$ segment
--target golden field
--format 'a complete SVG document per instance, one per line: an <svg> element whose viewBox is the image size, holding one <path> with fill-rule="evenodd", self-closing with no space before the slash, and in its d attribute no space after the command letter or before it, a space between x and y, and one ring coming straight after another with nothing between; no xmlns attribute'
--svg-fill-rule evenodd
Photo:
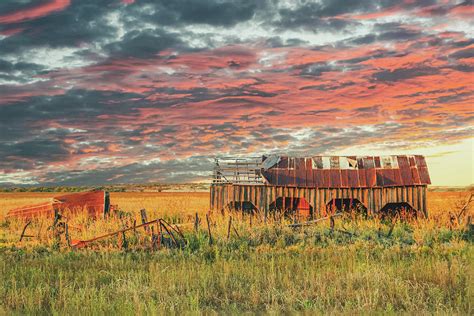
<svg viewBox="0 0 474 316"><path fill-rule="evenodd" d="M141 209L146 209L149 213L159 217L164 215L168 216L172 216L176 215L184 218L197 212L204 215L209 209L209 194L205 192L121 192L119 193L111 192L111 204L118 205L120 210L132 212L137 212ZM442 221L447 219L447 215L451 212L455 211L469 196L470 192L466 191L442 192L429 192L427 197L429 218ZM0 220L5 216L8 210L25 205L44 202L58 193L28 192L21 192L19 193L0 193Z"/></svg>
<svg viewBox="0 0 474 316"><path fill-rule="evenodd" d="M152 250L150 235L142 229L96 242L83 249L70 249L65 241L53 238L46 228L53 219L35 220L28 229L30 233L42 232L40 237L28 238L20 243L18 239L24 225L22 221L5 220L4 216L10 208L47 201L55 193L0 193L0 314L119 314L220 313L272 313L361 314L374 313L473 314L474 291L473 272L474 253L472 228L465 223L472 210L458 221L450 219L451 214L457 214L471 192L460 192L428 192L429 218L410 221L387 222L376 218L366 219L356 216L338 217L332 229L327 221L299 229L288 228L290 221L270 220L265 224L258 216L250 217L239 214L210 214L211 244L205 218L209 205L209 193L111 193L111 203L118 205L123 212L106 219L92 220L80 216L69 219L71 238L83 240L132 225L134 219L139 223L139 209L146 208L149 220L161 217L173 223L192 223L197 211L201 219L199 230L195 232L192 225L181 225L187 244L182 248ZM235 230L228 235L229 215Z"/></svg>

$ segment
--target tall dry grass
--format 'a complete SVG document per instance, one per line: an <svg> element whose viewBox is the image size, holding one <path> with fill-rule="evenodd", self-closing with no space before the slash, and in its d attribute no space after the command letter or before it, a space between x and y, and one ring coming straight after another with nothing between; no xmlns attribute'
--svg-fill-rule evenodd
<svg viewBox="0 0 474 316"><path fill-rule="evenodd" d="M93 243L87 249L71 250L62 238L60 243L46 230L52 219L36 221L30 227L33 233L42 228L40 239L32 238L18 244L19 234L24 224L20 221L0 221L0 313L64 313L75 314L134 313L207 312L238 313L243 312L284 312L305 311L313 313L385 313L389 312L472 314L473 288L473 237L463 223L452 223L450 216L468 194L453 192L430 192L428 197L430 216L426 219L392 224L376 219L346 216L337 219L333 228L328 222L297 229L287 227L291 220L255 217L237 213L231 214L234 230L228 239L229 214L210 214L212 241L210 245L206 218L209 196L199 193L112 193L112 204L118 204L123 211L108 219L94 221L82 216L69 219L72 239L85 239L131 225L133 221L141 222L137 211L146 207L149 219L163 217L174 223L191 223L197 211L201 220L198 232L194 231L193 225L181 226L188 244L182 249L151 250L151 235L142 229L126 234L126 248L121 235ZM37 203L47 195L19 196L16 203ZM14 206L15 195L2 195L8 199L0 199L0 210Z"/></svg>

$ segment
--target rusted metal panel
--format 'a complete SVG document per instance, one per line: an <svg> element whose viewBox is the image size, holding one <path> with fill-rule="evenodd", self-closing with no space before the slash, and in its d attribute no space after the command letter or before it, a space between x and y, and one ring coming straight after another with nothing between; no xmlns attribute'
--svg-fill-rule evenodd
<svg viewBox="0 0 474 316"><path fill-rule="evenodd" d="M274 174L273 170L263 170L262 172L262 176L266 179L267 183L271 184L276 182L276 180L274 178Z"/></svg>
<svg viewBox="0 0 474 316"><path fill-rule="evenodd" d="M305 159L303 158L295 158L295 185L300 187L304 187L307 185L306 176L306 166Z"/></svg>
<svg viewBox="0 0 474 316"><path fill-rule="evenodd" d="M322 187L323 187L327 188L331 186L331 170L321 170L322 178L323 182Z"/></svg>
<svg viewBox="0 0 474 316"><path fill-rule="evenodd" d="M376 186L381 187L385 186L384 185L384 181L383 170L381 169L376 169Z"/></svg>
<svg viewBox="0 0 474 316"><path fill-rule="evenodd" d="M396 169L392 169L394 177L395 185L399 186L404 185L404 181L403 183L401 175L401 170L398 168L394 168Z"/></svg>
<svg viewBox="0 0 474 316"><path fill-rule="evenodd" d="M420 177L418 172L418 168L414 167L411 167L412 176L413 180L413 182L415 185L419 185L421 184Z"/></svg>
<svg viewBox="0 0 474 316"><path fill-rule="evenodd" d="M340 185L333 187L349 187L348 172L348 170L342 169L344 170L340 170L340 179L341 177Z"/></svg>
<svg viewBox="0 0 474 316"><path fill-rule="evenodd" d="M48 202L37 204L22 207L10 210L5 217L9 218L22 218L27 219L49 215L54 214L54 204L51 200L50 202Z"/></svg>
<svg viewBox="0 0 474 316"><path fill-rule="evenodd" d="M96 191L94 192L89 192L69 194L55 197L55 201L56 200L60 202L58 205L59 210L68 210L74 212L86 210L89 215L94 216L99 215L104 213L105 202L105 198L106 194L104 191Z"/></svg>
<svg viewBox="0 0 474 316"><path fill-rule="evenodd" d="M395 178L394 173L392 169L381 169L377 170L377 172L378 178L377 176L377 181L379 181L379 173L383 179L383 184L379 184L379 182L376 184L379 186L393 186L400 185L395 182Z"/></svg>
<svg viewBox="0 0 474 316"><path fill-rule="evenodd" d="M312 173L313 181L315 187L322 187L323 182L322 179L322 174L321 170L315 169L313 169L311 173Z"/></svg>
<svg viewBox="0 0 474 316"><path fill-rule="evenodd" d="M431 184L431 182L427 167L418 167L418 170L420 179L420 183L423 184Z"/></svg>
<svg viewBox="0 0 474 316"><path fill-rule="evenodd" d="M297 157L292 159L294 159L294 168L298 170L303 169L303 170L306 169L305 158Z"/></svg>
<svg viewBox="0 0 474 316"><path fill-rule="evenodd" d="M288 167L288 157L281 157L280 161L277 165L277 168L283 169L287 169Z"/></svg>
<svg viewBox="0 0 474 316"><path fill-rule="evenodd" d="M414 157L416 162L416 166L419 167L427 167L426 162L424 156L419 155L415 155Z"/></svg>
<svg viewBox="0 0 474 316"><path fill-rule="evenodd" d="M348 182L348 187L353 188L357 188L361 185L359 185L359 181L358 170L346 170L347 174Z"/></svg>
<svg viewBox="0 0 474 316"><path fill-rule="evenodd" d="M330 182L328 186L334 188L341 187L341 170L339 169L334 169L328 170L329 174L330 174L329 179L330 177Z"/></svg>
<svg viewBox="0 0 474 316"><path fill-rule="evenodd" d="M279 170L278 173L278 180L277 185L283 185L283 186L288 184L289 182L289 178L287 170Z"/></svg>
<svg viewBox="0 0 474 316"><path fill-rule="evenodd" d="M293 186L296 185L295 176L296 178L296 171L293 169L289 170L281 170L283 171L282 173L286 175L286 183L285 185Z"/></svg>
<svg viewBox="0 0 474 316"><path fill-rule="evenodd" d="M307 159L306 162L306 177L307 187L314 187L315 185L314 179L313 176L312 164L312 160L311 159Z"/></svg>
<svg viewBox="0 0 474 316"><path fill-rule="evenodd" d="M366 178L366 174L365 170L361 169L360 168L357 172L359 180L359 186L362 187L366 187L368 186Z"/></svg>
<svg viewBox="0 0 474 316"><path fill-rule="evenodd" d="M365 170L366 174L366 179L367 187L373 187L377 186L376 168L371 168L371 169L367 169Z"/></svg>
<svg viewBox="0 0 474 316"><path fill-rule="evenodd" d="M314 169L312 167L312 159L310 158L305 158L305 166L306 170L310 170Z"/></svg>
<svg viewBox="0 0 474 316"><path fill-rule="evenodd" d="M397 158L400 171L400 173L403 185L413 185L413 180L410 168L408 156L398 156Z"/></svg>
<svg viewBox="0 0 474 316"><path fill-rule="evenodd" d="M85 192L62 195L53 197L52 200L44 203L26 206L10 210L5 217L14 218L22 218L26 219L44 216L54 216L55 211L66 212L71 215L84 212L93 217L103 215L106 210L110 205L110 201L108 201L108 193L101 191L95 191L91 192Z"/></svg>

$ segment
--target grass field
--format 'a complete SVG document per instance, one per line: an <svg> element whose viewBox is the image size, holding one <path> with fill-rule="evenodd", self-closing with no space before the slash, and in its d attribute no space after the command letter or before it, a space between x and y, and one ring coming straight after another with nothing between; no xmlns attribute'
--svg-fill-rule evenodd
<svg viewBox="0 0 474 316"><path fill-rule="evenodd" d="M95 314L111 313L130 314L142 313L221 312L228 313L251 312L363 313L403 312L473 314L473 236L464 223L450 222L450 212L455 212L467 197L469 192L429 192L428 199L429 218L408 223L398 221L394 226L381 220L346 216L336 220L332 230L327 222L295 230L286 226L287 222L277 220L264 223L261 218L232 214L235 231L227 238L229 215L211 214L211 229L214 243L209 244L205 215L208 210L210 196L206 193L111 193L111 201L130 216L94 221L81 216L70 220L72 238L85 239L130 225L142 208L147 209L149 219L161 217L176 223L191 223L197 211L202 221L198 233L190 226L181 226L188 243L184 249L163 249L155 251L150 250L150 236L142 231L127 234L126 241L120 236L97 242L85 249L71 250L62 239L60 243L43 228L40 237L18 243L23 223L3 219L7 210L17 206L45 201L55 193L0 193L0 314L20 313ZM40 221L31 224L31 232L37 232L42 225ZM52 224L48 221L43 221L44 226Z"/></svg>

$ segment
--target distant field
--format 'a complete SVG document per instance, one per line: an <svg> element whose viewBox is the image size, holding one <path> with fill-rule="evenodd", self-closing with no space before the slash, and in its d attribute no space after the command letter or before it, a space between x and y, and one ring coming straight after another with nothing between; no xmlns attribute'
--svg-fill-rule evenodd
<svg viewBox="0 0 474 316"><path fill-rule="evenodd" d="M137 212L144 207L149 212L159 216L164 215L192 215L197 211L200 213L206 213L209 208L209 194L205 192L111 192L111 204L117 204L121 210ZM436 218L443 217L451 210L455 209L458 203L463 202L470 193L467 191L456 191L434 192L428 191L428 196L427 198L429 215ZM0 219L6 215L7 210L25 205L44 202L58 194L53 192L44 193L42 192L19 192L17 193L0 193Z"/></svg>
<svg viewBox="0 0 474 316"><path fill-rule="evenodd" d="M31 226L31 232L41 231L41 239L33 238L19 244L18 239L24 224L18 221L6 221L3 217L9 209L27 204L44 202L55 193L0 193L0 314L20 313L107 314L206 312L236 313L243 312L285 312L304 311L310 313L383 313L388 312L473 314L474 289L472 280L474 256L473 236L464 223L450 221L450 214L460 209L470 192L428 192L429 218L408 223L398 222L394 225L379 220L345 217L337 219L333 230L327 222L295 230L288 227L289 221L269 220L266 224L259 218L232 214L234 230L228 238L229 215L211 214L212 245L209 241L205 219L209 204L209 193L111 193L111 201L128 215L95 221L79 217L71 220L71 238L85 239L128 226L134 219L139 221L138 210L146 208L149 219L161 217L176 223L192 223L197 211L201 219L199 232L194 232L192 226L181 226L188 243L184 249L150 250L150 237L144 230L128 234L126 246L121 236L97 242L86 249L72 250L62 241L58 244L45 229L52 220L36 221Z"/></svg>

